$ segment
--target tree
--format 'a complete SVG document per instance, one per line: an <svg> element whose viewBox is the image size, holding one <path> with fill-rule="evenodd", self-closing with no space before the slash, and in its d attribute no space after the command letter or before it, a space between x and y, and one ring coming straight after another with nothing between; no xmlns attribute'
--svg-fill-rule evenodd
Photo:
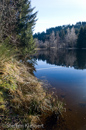
<svg viewBox="0 0 86 130"><path fill-rule="evenodd" d="M31 1L25 0L1 0L0 3L0 27L1 39L5 41L7 38L9 44L15 44L18 49L22 51L19 52L22 52L24 54L31 53L31 52L34 48L34 42L32 34L33 34L33 29L36 21L36 17L37 11L36 13L32 13L34 9L35 8L31 8Z"/></svg>
<svg viewBox="0 0 86 130"><path fill-rule="evenodd" d="M62 29L59 33L59 35L62 43L63 41L64 43L65 33L63 29Z"/></svg>
<svg viewBox="0 0 86 130"><path fill-rule="evenodd" d="M67 30L67 35L66 33L65 38L66 46L69 46L70 42L70 37L71 33L69 27Z"/></svg>
<svg viewBox="0 0 86 130"><path fill-rule="evenodd" d="M34 42L32 34L33 34L33 30L36 20L36 16L37 12L33 13L32 13L34 9L35 8L31 8L31 1L29 0L30 1L26 0L22 0L21 4L20 13L18 19L17 25L18 25L16 29L18 34L18 37L20 41L20 43L19 47L21 47L23 52L26 53L30 52L29 53L34 49Z"/></svg>
<svg viewBox="0 0 86 130"><path fill-rule="evenodd" d="M79 33L77 41L77 46L80 50L83 46L83 41L84 35L84 31L83 27L81 27Z"/></svg>
<svg viewBox="0 0 86 130"><path fill-rule="evenodd" d="M80 29L77 41L77 46L79 49L86 48L86 26L83 28L82 26Z"/></svg>
<svg viewBox="0 0 86 130"><path fill-rule="evenodd" d="M70 39L71 45L71 47L74 47L76 43L77 39L77 35L75 34L75 30L73 26L71 29Z"/></svg>
<svg viewBox="0 0 86 130"><path fill-rule="evenodd" d="M56 43L57 48L61 47L60 46L60 39L58 31L56 34L56 41L55 39Z"/></svg>
<svg viewBox="0 0 86 130"><path fill-rule="evenodd" d="M54 47L56 43L55 42L55 35L54 31L50 34L49 41L49 47Z"/></svg>
<svg viewBox="0 0 86 130"><path fill-rule="evenodd" d="M12 1L8 0L1 0L0 3L0 39L3 40L4 40L8 37L10 41L10 42L14 43L16 38L15 37L15 30L18 14L19 11L18 8L19 10L18 5L20 2L20 0L10 0Z"/></svg>
<svg viewBox="0 0 86 130"><path fill-rule="evenodd" d="M69 27L67 30L67 33L65 37L66 46L69 47L74 47L76 43L77 37L76 33L75 35L75 30L73 26L70 31Z"/></svg>
<svg viewBox="0 0 86 130"><path fill-rule="evenodd" d="M84 32L82 33L84 33L83 36L83 48L86 48L86 25L84 28Z"/></svg>

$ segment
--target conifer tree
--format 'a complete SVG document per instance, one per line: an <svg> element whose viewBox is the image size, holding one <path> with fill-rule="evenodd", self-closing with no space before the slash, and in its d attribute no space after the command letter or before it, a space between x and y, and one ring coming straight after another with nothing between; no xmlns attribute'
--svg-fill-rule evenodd
<svg viewBox="0 0 86 130"><path fill-rule="evenodd" d="M77 46L79 49L83 48L83 41L84 35L84 31L83 27L81 27L79 33L77 41Z"/></svg>
<svg viewBox="0 0 86 130"><path fill-rule="evenodd" d="M84 28L83 40L83 48L86 48L86 25Z"/></svg>
<svg viewBox="0 0 86 130"><path fill-rule="evenodd" d="M1 0L0 3L0 40L2 41L6 41L5 43L11 44L17 46L20 51L23 54L31 53L31 52L34 48L34 42L32 34L33 34L33 30L36 20L36 16L37 12L35 13L33 13L34 8L31 8L31 1L29 0Z"/></svg>
<svg viewBox="0 0 86 130"><path fill-rule="evenodd" d="M37 12L33 13L32 13L34 9L35 8L31 8L31 1L29 0L30 1L26 0L22 0L21 3L18 20L17 25L16 32L17 30L18 37L20 41L19 47L23 50L21 51L26 54L27 53L33 52L32 51L34 48L34 42L32 34L33 34L33 30L36 20L36 16Z"/></svg>

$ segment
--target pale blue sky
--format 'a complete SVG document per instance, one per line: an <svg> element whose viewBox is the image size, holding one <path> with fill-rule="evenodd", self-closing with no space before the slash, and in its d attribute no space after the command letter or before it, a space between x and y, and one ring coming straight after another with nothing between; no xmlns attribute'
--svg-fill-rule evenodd
<svg viewBox="0 0 86 130"><path fill-rule="evenodd" d="M36 23L34 31L34 33L37 32L47 31L45 30L51 27L55 27L61 25L71 24L75 24L77 22L82 21L86 21L86 0L32 0L32 7L36 7L37 8L33 11L38 11L38 12L37 16L38 20Z"/></svg>

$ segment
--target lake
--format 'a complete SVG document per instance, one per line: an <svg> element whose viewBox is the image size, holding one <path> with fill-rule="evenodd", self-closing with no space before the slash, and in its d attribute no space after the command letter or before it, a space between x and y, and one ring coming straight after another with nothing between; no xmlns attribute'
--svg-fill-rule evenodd
<svg viewBox="0 0 86 130"><path fill-rule="evenodd" d="M56 95L58 95L58 98L65 103L66 113L63 113L64 119L69 130L86 130L86 50L66 50L62 49L56 50L57 49L52 49L48 51L37 51L37 52L34 57L36 60L37 64L35 65L36 71L34 74L38 79L43 80L48 82L55 92ZM53 129L57 130L56 127Z"/></svg>

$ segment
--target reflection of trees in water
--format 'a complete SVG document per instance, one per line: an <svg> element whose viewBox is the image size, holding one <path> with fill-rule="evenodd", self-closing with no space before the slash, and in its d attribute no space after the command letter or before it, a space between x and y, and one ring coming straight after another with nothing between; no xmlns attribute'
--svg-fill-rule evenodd
<svg viewBox="0 0 86 130"><path fill-rule="evenodd" d="M76 68L77 69L85 69L86 67L86 50L70 50L64 49L66 50L62 49L58 49L60 50L54 49L49 49L51 50L46 51L48 50L44 51L39 51L35 54L35 58L37 58L44 61L46 60L47 63L58 65L69 67L69 66L72 67Z"/></svg>
<svg viewBox="0 0 86 130"><path fill-rule="evenodd" d="M76 53L72 51L68 53L65 55L65 62L66 66L70 66L70 67L74 66L76 59Z"/></svg>
<svg viewBox="0 0 86 130"><path fill-rule="evenodd" d="M77 58L77 67L81 69L86 69L86 50L77 50L77 56L76 54Z"/></svg>

